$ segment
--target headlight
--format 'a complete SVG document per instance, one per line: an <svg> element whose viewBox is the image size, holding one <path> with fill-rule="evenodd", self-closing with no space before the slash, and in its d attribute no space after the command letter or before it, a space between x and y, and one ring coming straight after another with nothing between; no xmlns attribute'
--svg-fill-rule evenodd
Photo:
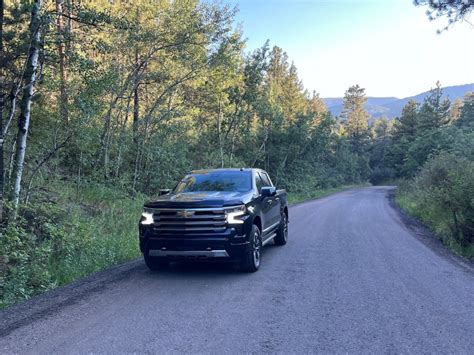
<svg viewBox="0 0 474 355"><path fill-rule="evenodd" d="M147 210L146 210L142 213L141 217L140 222L142 225L152 225L154 222L153 217L153 213Z"/></svg>
<svg viewBox="0 0 474 355"><path fill-rule="evenodd" d="M226 220L228 224L242 224L245 222L239 218L243 216L246 214L247 210L245 205L241 205L241 206L234 207L227 209L226 210Z"/></svg>

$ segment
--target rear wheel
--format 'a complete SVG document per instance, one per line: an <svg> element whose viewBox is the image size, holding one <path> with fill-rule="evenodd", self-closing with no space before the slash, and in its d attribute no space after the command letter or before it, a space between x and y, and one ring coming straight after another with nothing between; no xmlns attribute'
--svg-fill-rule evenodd
<svg viewBox="0 0 474 355"><path fill-rule="evenodd" d="M287 213L283 213L281 217L281 223L279 229L277 230L277 234L274 239L275 244L280 246L286 244L288 239L288 218L286 214Z"/></svg>
<svg viewBox="0 0 474 355"><path fill-rule="evenodd" d="M155 271L166 268L169 264L169 262L165 259L157 257L149 256L148 252L147 250L144 254L144 260L146 265L151 271Z"/></svg>
<svg viewBox="0 0 474 355"><path fill-rule="evenodd" d="M259 228L255 225L253 225L251 230L249 244L241 262L241 270L248 272L254 272L258 270L260 266L261 262L262 245L261 234Z"/></svg>

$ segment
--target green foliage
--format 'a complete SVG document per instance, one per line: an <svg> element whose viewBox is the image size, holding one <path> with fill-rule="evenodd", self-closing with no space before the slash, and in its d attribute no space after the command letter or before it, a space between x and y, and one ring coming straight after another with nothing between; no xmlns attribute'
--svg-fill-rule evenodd
<svg viewBox="0 0 474 355"><path fill-rule="evenodd" d="M404 137L409 140L415 139L417 133L418 123L418 118L419 104L413 100L410 100L404 107L400 118L395 119L394 130L394 139L400 139Z"/></svg>
<svg viewBox="0 0 474 355"><path fill-rule="evenodd" d="M4 231L0 240L0 308L55 287L72 281L118 263L138 256L136 223L142 208L144 197L139 195L133 199L122 192L97 185L89 186L78 191L76 186L64 183L55 183L33 203L22 206L19 219L16 225L10 224Z"/></svg>
<svg viewBox="0 0 474 355"><path fill-rule="evenodd" d="M376 139L372 148L371 166L392 174L397 178L409 178L415 176L420 169L431 156L444 152L455 152L467 157L472 157L472 145L470 141L472 133L466 121L469 121L469 96L464 100L459 120L451 121L449 101L441 100L442 92L438 82L437 86L419 109L418 104L413 101L408 102L404 109L400 118L395 121L393 129L389 131L388 138L380 142L380 139ZM463 110L465 119L461 119Z"/></svg>
<svg viewBox="0 0 474 355"><path fill-rule="evenodd" d="M463 157L452 153L442 153L428 161L424 166L413 182L402 186L398 195L398 201L409 213L419 218L434 230L444 241L448 245L470 257L474 257L474 162Z"/></svg>
<svg viewBox="0 0 474 355"><path fill-rule="evenodd" d="M417 124L417 129L420 131L425 131L435 129L447 124L450 118L449 114L450 106L450 102L448 98L442 99L442 91L441 84L437 81L436 88L432 89L430 95L426 97L423 104L420 108L418 113Z"/></svg>
<svg viewBox="0 0 474 355"><path fill-rule="evenodd" d="M373 122L372 127L372 131L373 141L370 150L370 158L369 162L370 168L370 177L369 179L372 184L381 184L394 178L395 174L395 169L386 158L390 150L392 142L392 136L393 124L383 117Z"/></svg>
<svg viewBox="0 0 474 355"><path fill-rule="evenodd" d="M364 107L367 100L365 93L366 90L356 85L349 88L346 92L344 98L344 110L342 114L343 119L347 122L347 133L354 150L354 151L360 155L366 152L369 138L368 121L369 116Z"/></svg>
<svg viewBox="0 0 474 355"><path fill-rule="evenodd" d="M474 132L472 128L472 95L468 93L462 103L456 102L451 106L449 100L442 100L442 92L439 82L437 86L425 100L421 107L414 100L407 103L400 118L396 120L392 129L380 129L381 124L376 122L373 128L374 141L371 147L370 163L372 170L370 181L376 185L396 178L400 179L397 200L402 208L428 225L453 250L469 257L474 257Z"/></svg>
<svg viewBox="0 0 474 355"><path fill-rule="evenodd" d="M414 4L417 6L427 6L427 10L426 13L430 21L443 17L447 17L447 24L442 30L438 30L438 33L447 29L458 21L469 20L469 17L472 12L474 8L474 4L470 1L450 0L414 0Z"/></svg>
<svg viewBox="0 0 474 355"><path fill-rule="evenodd" d="M472 92L471 92L467 94L466 95L462 104L461 111L459 118L455 123L458 127L463 127L473 129L474 127L474 93Z"/></svg>
<svg viewBox="0 0 474 355"><path fill-rule="evenodd" d="M49 240L50 236L41 236L47 241L40 243L38 237L27 232L21 227L11 227L4 231L0 240L0 309L20 299L28 298L36 293L45 291L53 287L54 283L48 270L48 260L51 252L51 248Z"/></svg>

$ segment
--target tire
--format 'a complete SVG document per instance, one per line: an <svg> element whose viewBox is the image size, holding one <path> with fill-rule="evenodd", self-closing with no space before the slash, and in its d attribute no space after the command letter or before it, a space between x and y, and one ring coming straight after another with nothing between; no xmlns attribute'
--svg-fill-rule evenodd
<svg viewBox="0 0 474 355"><path fill-rule="evenodd" d="M279 229L278 229L275 237L274 240L275 245L281 246L286 244L288 239L288 218L286 214L287 213L283 213L281 217L281 223Z"/></svg>
<svg viewBox="0 0 474 355"><path fill-rule="evenodd" d="M256 272L259 268L261 264L262 244L261 233L259 229L256 225L253 225L251 229L249 240L249 244L242 259L241 264L241 270L247 272Z"/></svg>
<svg viewBox="0 0 474 355"><path fill-rule="evenodd" d="M169 266L169 262L166 260L162 258L154 257L149 256L147 250L144 254L144 260L147 267L152 271L157 271L165 268Z"/></svg>

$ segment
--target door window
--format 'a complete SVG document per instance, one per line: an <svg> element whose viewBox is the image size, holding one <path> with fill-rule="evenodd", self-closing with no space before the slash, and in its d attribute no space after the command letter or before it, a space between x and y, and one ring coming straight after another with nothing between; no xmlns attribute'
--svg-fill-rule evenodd
<svg viewBox="0 0 474 355"><path fill-rule="evenodd" d="M262 182L264 187L271 187L273 186L270 180L270 179L266 173L259 173L260 177L261 175Z"/></svg>
<svg viewBox="0 0 474 355"><path fill-rule="evenodd" d="M256 179L256 187L259 194L261 193L261 189L263 185L262 180L259 174L258 173L255 175Z"/></svg>

